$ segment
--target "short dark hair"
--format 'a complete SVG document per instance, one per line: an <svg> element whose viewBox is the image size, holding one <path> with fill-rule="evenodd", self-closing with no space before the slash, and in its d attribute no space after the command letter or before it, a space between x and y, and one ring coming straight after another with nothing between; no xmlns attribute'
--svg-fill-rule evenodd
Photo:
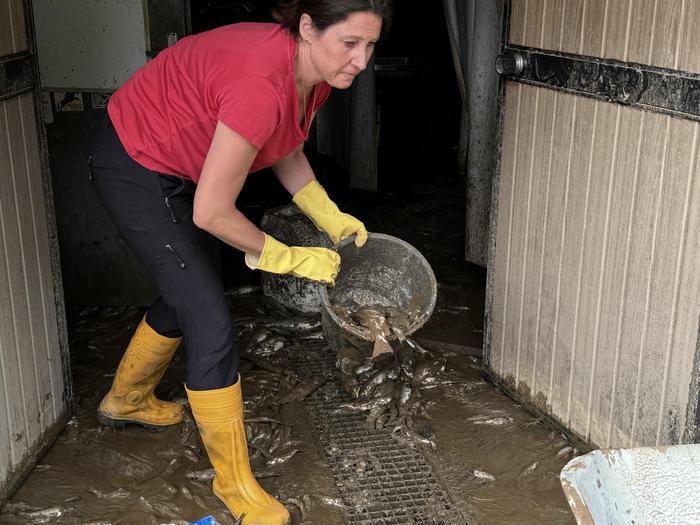
<svg viewBox="0 0 700 525"><path fill-rule="evenodd" d="M295 37L299 37L299 27L301 16L305 13L310 16L315 28L322 31L335 24L344 21L347 17L356 12L373 12L382 18L382 24L381 35L383 36L390 26L392 9L391 0L282 0L273 11L276 20Z"/></svg>

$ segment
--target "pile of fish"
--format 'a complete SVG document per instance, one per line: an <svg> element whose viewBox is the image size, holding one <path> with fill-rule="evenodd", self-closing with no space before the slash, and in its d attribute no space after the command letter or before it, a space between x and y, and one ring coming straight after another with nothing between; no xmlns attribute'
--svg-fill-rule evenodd
<svg viewBox="0 0 700 525"><path fill-rule="evenodd" d="M338 404L337 412L366 412L368 422L375 428L390 427L416 440L432 444L429 440L414 431L417 419L429 419L421 390L436 386L447 361L442 357L437 357L405 334L418 313L376 306L352 308L333 306L337 315L367 331L374 340L373 350L348 346L338 349L335 378L353 401ZM258 311L262 315L238 320L242 364L243 373L258 368L274 375L261 380L277 382L268 391L268 398L250 400L257 415L263 406L274 415L279 406L292 401L299 402L334 378L329 375L300 377L289 364L294 353L326 347L319 314L295 314L271 300L264 300ZM273 465L276 458L267 457L268 453L278 451L279 446L267 451L257 448L257 442L253 440L251 445L252 453L264 456ZM294 452L294 446L286 448L290 454Z"/></svg>
<svg viewBox="0 0 700 525"><path fill-rule="evenodd" d="M406 337L393 351L382 353L374 357L366 355L361 351L352 347L345 347L339 351L336 365L343 390L352 397L353 401L340 404L339 410L358 412L368 412L368 420L376 429L391 425L397 430L402 427L412 431L416 417L429 418L421 389L436 385L439 374L444 370L446 362L445 358L436 358L433 354L411 339Z"/></svg>

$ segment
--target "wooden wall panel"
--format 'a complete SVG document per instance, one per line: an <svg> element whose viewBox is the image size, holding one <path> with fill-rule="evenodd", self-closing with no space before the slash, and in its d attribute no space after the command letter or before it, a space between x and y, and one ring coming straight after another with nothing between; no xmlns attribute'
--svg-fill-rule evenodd
<svg viewBox="0 0 700 525"><path fill-rule="evenodd" d="M591 369L591 380L588 393L588 410L585 435L598 435L602 446L610 447L610 435L612 416L619 407L616 403L618 396L617 382L621 354L624 350L621 341L622 309L620 305L625 304L629 281L631 235L641 160L642 139L645 128L645 113L627 108L620 108L620 128L623 140L618 137L614 160L611 164L610 172L612 185L607 234L604 265L605 269L602 273L602 292L600 298L599 325L595 365Z"/></svg>
<svg viewBox="0 0 700 525"><path fill-rule="evenodd" d="M502 275L508 275L511 249L510 240L508 233L512 227L513 192L512 185L514 178L513 172L516 168L517 146L520 142L517 135L519 131L519 117L522 86L510 83L506 93L504 123L504 132L502 150L502 172L511 174L504 178L500 186L499 199L499 215L497 236L501 241L501 249L495 263L496 273ZM502 373L505 369L504 357L505 353L504 336L503 330L505 325L504 319L500 316L494 319L491 329L492 337L492 343L499 351L491 353L491 366ZM500 280L494 284L494 302L500 312L508 310L509 284L508 280Z"/></svg>
<svg viewBox="0 0 700 525"><path fill-rule="evenodd" d="M526 240L526 251L529 259L524 262L524 270L523 289L520 308L519 333L520 344L518 361L516 369L516 384L528 386L535 394L539 349L538 311L541 304L539 298L540 278L543 266L543 261L545 216L548 202L547 196L551 161L551 148L535 148L536 140L533 140L528 176L529 180L528 197ZM537 90L535 93L536 101L534 130L533 137L548 137L552 145L555 120L555 91Z"/></svg>
<svg viewBox="0 0 700 525"><path fill-rule="evenodd" d="M575 122L578 115L576 103L569 111L563 111L562 105L572 101L557 92L554 97L552 136L549 149L549 162L547 172L547 188L544 198L544 223L542 227L542 258L538 281L538 301L536 335L537 346L535 352L537 363L533 364L535 378L531 390L538 408L549 412L556 374L555 369L557 359L559 318L558 317L560 292L562 286L560 268L562 263L564 238L560 222L567 204L566 176L574 143Z"/></svg>
<svg viewBox="0 0 700 525"><path fill-rule="evenodd" d="M0 297L0 359L0 451L0 495L4 494L4 483L30 452L41 446L44 432L54 424L66 409L52 272L49 250L49 240L32 95L27 94L0 102L0 230Z"/></svg>
<svg viewBox="0 0 700 525"><path fill-rule="evenodd" d="M689 398L699 394L688 390L696 350L700 289L700 194L697 165L700 124L525 85L508 83L503 161L500 182L491 320L494 328L491 349L499 365L492 368L509 385L583 437L603 447L678 443L682 438Z"/></svg>
<svg viewBox="0 0 700 525"><path fill-rule="evenodd" d="M46 350L51 390L50 400L53 405L54 418L58 417L65 410L63 364L58 350L60 346L58 324L59 313L57 310L52 273L50 247L48 240L50 238L45 207L45 196L42 182L38 140L39 134L34 117L34 103L31 95L27 94L19 97L25 152L27 159L27 190L35 236L36 262L38 272L37 291L41 298L41 309L37 313L41 320L37 327L38 337L43 339L43 345Z"/></svg>
<svg viewBox="0 0 700 525"><path fill-rule="evenodd" d="M0 56L16 53L27 50L27 46L26 29L24 19L24 9L22 0L0 0Z"/></svg>
<svg viewBox="0 0 700 525"><path fill-rule="evenodd" d="M625 61L629 61L661 67L700 73L700 55L697 51L697 35L700 30L700 0L512 0L510 43L514 44Z"/></svg>

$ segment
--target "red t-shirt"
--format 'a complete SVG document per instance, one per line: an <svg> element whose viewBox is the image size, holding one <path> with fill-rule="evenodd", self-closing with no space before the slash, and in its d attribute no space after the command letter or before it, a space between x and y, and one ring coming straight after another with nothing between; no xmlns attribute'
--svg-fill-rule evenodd
<svg viewBox="0 0 700 525"><path fill-rule="evenodd" d="M138 70L109 100L108 111L116 131L127 152L136 162L149 169L198 181L218 121L222 122L256 146L259 150L251 168L251 172L270 166L289 153L306 139L308 125L302 130L299 125L294 67L295 39L277 24L243 23L226 26L184 38L174 46L160 52L156 58ZM308 103L305 123L311 120L316 109L328 98L331 88L326 82L316 85Z"/></svg>

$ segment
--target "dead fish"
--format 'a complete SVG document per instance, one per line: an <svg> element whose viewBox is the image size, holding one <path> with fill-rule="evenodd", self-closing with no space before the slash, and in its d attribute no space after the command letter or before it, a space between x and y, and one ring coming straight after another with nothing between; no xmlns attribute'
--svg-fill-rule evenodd
<svg viewBox="0 0 700 525"><path fill-rule="evenodd" d="M245 422L248 423L254 424L255 423L269 423L275 425L282 425L284 424L280 421L276 419L268 417L255 417L253 418L246 418Z"/></svg>
<svg viewBox="0 0 700 525"><path fill-rule="evenodd" d="M276 365L265 358L259 357L249 353L243 353L242 351L241 356L242 358L247 360L262 370L264 370L273 374L280 374L284 371L281 367Z"/></svg>
<svg viewBox="0 0 700 525"><path fill-rule="evenodd" d="M320 318L316 317L298 317L264 323L264 326L274 331L281 331L287 333L291 332L295 334L302 334L307 332L318 331L321 327L321 323Z"/></svg>
<svg viewBox="0 0 700 525"><path fill-rule="evenodd" d="M389 416L387 413L387 405L375 407L370 410L367 420L373 428L377 429L381 429L389 418Z"/></svg>
<svg viewBox="0 0 700 525"><path fill-rule="evenodd" d="M49 523L55 519L60 518L73 511L73 508L69 507L61 508L63 507L52 507L44 509L36 510L29 512L25 512L21 513L22 517L30 520L35 523Z"/></svg>
<svg viewBox="0 0 700 525"><path fill-rule="evenodd" d="M430 351L426 349L417 342L411 338L406 338L406 343L419 355L424 359L431 359L435 356Z"/></svg>
<svg viewBox="0 0 700 525"><path fill-rule="evenodd" d="M325 341L325 337L323 331L319 330L314 332L305 333L299 337L299 341L303 343L306 342Z"/></svg>
<svg viewBox="0 0 700 525"><path fill-rule="evenodd" d="M432 438L428 438L421 435L415 431L409 428L404 428L403 431L405 436L410 440L414 442L422 444L430 447L434 449L436 448L436 444Z"/></svg>
<svg viewBox="0 0 700 525"><path fill-rule="evenodd" d="M428 361L426 361L416 366L412 383L414 387L420 387L423 382L428 378L433 377L445 370L446 361L443 357Z"/></svg>
<svg viewBox="0 0 700 525"><path fill-rule="evenodd" d="M287 342L286 340L280 336L270 336L258 343L251 344L245 349L246 354L251 354L256 357L269 357L276 354L284 347Z"/></svg>
<svg viewBox="0 0 700 525"><path fill-rule="evenodd" d="M522 470L519 475L521 477L526 476L533 473L539 466L541 464L537 461L536 461Z"/></svg>
<svg viewBox="0 0 700 525"><path fill-rule="evenodd" d="M370 375L368 379L364 382L360 390L360 398L368 398L372 397L374 390L387 379L387 372L384 370L379 370Z"/></svg>
<svg viewBox="0 0 700 525"><path fill-rule="evenodd" d="M366 358L357 349L347 346L349 347L344 347L339 350L336 355L336 369L340 370L344 374L348 375L353 374L355 369L360 365L365 364Z"/></svg>
<svg viewBox="0 0 700 525"><path fill-rule="evenodd" d="M392 380L388 380L383 383L377 386L372 395L374 397L382 397L389 396L393 398L395 397L397 388L396 382Z"/></svg>
<svg viewBox="0 0 700 525"><path fill-rule="evenodd" d="M131 493L127 491L122 488L109 492L103 492L94 488L92 488L87 491L93 494L99 498L113 501L122 499L126 499L131 497Z"/></svg>
<svg viewBox="0 0 700 525"><path fill-rule="evenodd" d="M497 479L494 475L482 470L476 469L475 469L469 473L476 478L485 480L494 481Z"/></svg>
<svg viewBox="0 0 700 525"><path fill-rule="evenodd" d="M280 398L279 403L284 404L294 401L301 402L312 393L328 382L330 378L325 375L321 375L296 386L291 390L286 393Z"/></svg>
<svg viewBox="0 0 700 525"><path fill-rule="evenodd" d="M485 415L476 415L478 416L473 416L467 419L475 424L499 426L507 424L514 422L513 421L512 417L507 416L501 417L489 417Z"/></svg>
<svg viewBox="0 0 700 525"><path fill-rule="evenodd" d="M349 395L355 399L359 397L361 386L357 379L353 376L349 375L340 375L339 380L344 391Z"/></svg>
<svg viewBox="0 0 700 525"><path fill-rule="evenodd" d="M354 370L354 374L359 376L364 374L370 371L374 368L374 364L371 360L370 362L359 366Z"/></svg>
<svg viewBox="0 0 700 525"><path fill-rule="evenodd" d="M178 458L173 458L166 467L163 471L163 476L168 476L174 473L180 465L180 459Z"/></svg>
<svg viewBox="0 0 700 525"><path fill-rule="evenodd" d="M399 364L401 370L404 375L407 379L413 379L416 364L415 359L415 355L413 351L406 345L401 345L396 349L396 354Z"/></svg>
<svg viewBox="0 0 700 525"><path fill-rule="evenodd" d="M199 455L191 449L189 448L184 448L182 453L187 459L193 463L198 463L200 459Z"/></svg>
<svg viewBox="0 0 700 525"><path fill-rule="evenodd" d="M398 415L401 417L407 417L412 415L411 406L412 385L407 382L403 382L396 389L394 394L397 402Z"/></svg>
<svg viewBox="0 0 700 525"><path fill-rule="evenodd" d="M340 403L338 411L346 410L354 412L361 412L371 410L376 407L383 406L388 404L393 400L392 396L387 396L383 397L379 397L375 398L362 402L355 401L357 402Z"/></svg>
<svg viewBox="0 0 700 525"><path fill-rule="evenodd" d="M241 297L251 295L257 293L261 291L261 287L258 285L243 285L228 290L224 293L228 297Z"/></svg>
<svg viewBox="0 0 700 525"><path fill-rule="evenodd" d="M441 307L439 310L448 313L458 314L461 313L472 310L471 309L471 308L467 306L463 305L448 305Z"/></svg>
<svg viewBox="0 0 700 525"><path fill-rule="evenodd" d="M289 460L295 455L302 451L299 449L293 449L285 454L280 456L275 457L267 460L267 466L276 466L281 464Z"/></svg>
<svg viewBox="0 0 700 525"><path fill-rule="evenodd" d="M211 469L198 470L187 472L185 475L189 480L205 483L211 482L213 480L215 473L213 468L209 468Z"/></svg>
<svg viewBox="0 0 700 525"><path fill-rule="evenodd" d="M562 457L570 455L574 451L573 447L569 446L567 446L558 451L557 454L558 457Z"/></svg>

